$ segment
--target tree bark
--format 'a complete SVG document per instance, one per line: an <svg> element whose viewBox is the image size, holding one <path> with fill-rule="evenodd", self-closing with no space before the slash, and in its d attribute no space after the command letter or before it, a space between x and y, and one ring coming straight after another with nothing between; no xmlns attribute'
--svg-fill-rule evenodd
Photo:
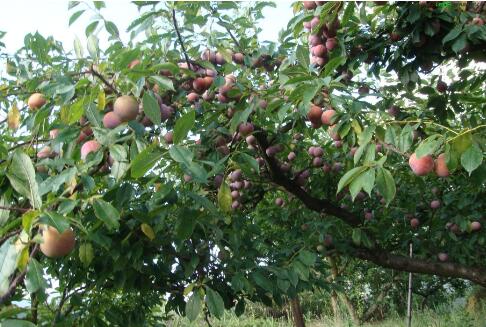
<svg viewBox="0 0 486 327"><path fill-rule="evenodd" d="M290 299L291 308L294 325L296 327L305 327L305 321L302 312L299 299L297 295L295 298Z"/></svg>
<svg viewBox="0 0 486 327"><path fill-rule="evenodd" d="M348 255L364 260L370 261L382 267L394 269L400 271L466 279L482 286L486 287L486 268L478 268L465 266L449 262L436 262L428 261L418 258L411 258L404 256L391 253L375 245L373 249L361 248L357 248ZM320 199L313 196L308 193L293 180L288 178L281 170L278 161L274 158L266 155L266 150L269 146L266 132L258 128L254 134L261 150L261 154L265 161L269 171L271 180L276 184L280 186L300 200L309 209L321 213L332 215L340 219L352 227L361 227L363 220L362 218L338 206L326 199Z"/></svg>
<svg viewBox="0 0 486 327"><path fill-rule="evenodd" d="M338 300L337 293L333 290L331 293L331 304L333 312L334 319L335 321L339 320L339 313Z"/></svg>
<svg viewBox="0 0 486 327"><path fill-rule="evenodd" d="M360 321L357 314L356 310L353 303L345 293L341 293L340 295L342 300L346 306L350 316L353 322L356 326L359 326L360 325Z"/></svg>
<svg viewBox="0 0 486 327"><path fill-rule="evenodd" d="M36 325L38 322L38 302L37 295L34 293L32 293L31 296L31 322Z"/></svg>

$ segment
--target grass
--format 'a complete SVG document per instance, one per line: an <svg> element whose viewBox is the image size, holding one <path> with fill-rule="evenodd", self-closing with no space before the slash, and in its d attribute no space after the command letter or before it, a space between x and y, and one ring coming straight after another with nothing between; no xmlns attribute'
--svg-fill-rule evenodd
<svg viewBox="0 0 486 327"><path fill-rule="evenodd" d="M449 304L447 305L442 305L433 309L429 309L422 311L413 312L412 327L486 327L486 307L483 307L480 311L473 314L467 313L463 306L454 306ZM227 311L221 320L211 319L211 325L214 327L293 327L292 321L284 318L278 319L269 317L265 318L258 317L250 311L240 318ZM349 321L336 321L332 318L325 317L318 320L306 320L306 327L354 327L355 325ZM406 317L395 316L379 322L367 323L360 326L364 327L389 327L406 326ZM176 317L166 325L169 327L202 326L208 326L202 319L192 324L185 318L181 317Z"/></svg>

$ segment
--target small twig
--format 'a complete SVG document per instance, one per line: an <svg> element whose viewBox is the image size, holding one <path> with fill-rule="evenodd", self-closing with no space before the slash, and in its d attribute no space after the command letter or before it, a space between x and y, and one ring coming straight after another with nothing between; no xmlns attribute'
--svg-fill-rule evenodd
<svg viewBox="0 0 486 327"><path fill-rule="evenodd" d="M121 94L121 92L120 92L102 75L98 72L92 67L91 67L89 71L90 73L99 79L110 89L118 96L122 95Z"/></svg>
<svg viewBox="0 0 486 327"><path fill-rule="evenodd" d="M191 68L191 62L186 51L178 26L176 18L176 14L175 9L172 9L172 15L173 23L176 33L178 37L178 40L182 49L182 50L184 57L189 69Z"/></svg>
<svg viewBox="0 0 486 327"><path fill-rule="evenodd" d="M211 327L212 327L212 326L209 320L209 314L207 310L205 313L205 320L208 326Z"/></svg>
<svg viewBox="0 0 486 327"><path fill-rule="evenodd" d="M19 233L20 233L21 230L14 230L4 235L0 238L0 244L3 244L6 240L15 235Z"/></svg>
<svg viewBox="0 0 486 327"><path fill-rule="evenodd" d="M218 20L221 24L219 25L223 26L230 36L235 44L242 53L244 54L244 53L240 44L234 35L231 31L226 25L219 15L217 13L215 9L216 8L212 8L212 14L215 15Z"/></svg>
<svg viewBox="0 0 486 327"><path fill-rule="evenodd" d="M23 212L24 213L30 210L30 208L11 207L7 206L0 206L0 210L4 210L15 211Z"/></svg>

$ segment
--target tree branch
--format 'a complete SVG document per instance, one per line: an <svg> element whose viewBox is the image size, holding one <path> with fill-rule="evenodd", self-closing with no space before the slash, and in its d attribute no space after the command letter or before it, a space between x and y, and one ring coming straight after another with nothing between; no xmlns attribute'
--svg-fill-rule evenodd
<svg viewBox="0 0 486 327"><path fill-rule="evenodd" d="M5 206L0 206L0 210L1 210L18 211L24 213L32 209L28 208L13 207Z"/></svg>
<svg viewBox="0 0 486 327"><path fill-rule="evenodd" d="M99 79L110 89L118 96L122 95L121 94L121 92L120 92L102 75L93 68L93 66L91 66L89 70L89 74L90 73Z"/></svg>
<svg viewBox="0 0 486 327"><path fill-rule="evenodd" d="M301 200L309 209L335 216L341 219L354 228L362 224L362 219L350 212L337 206L326 199L319 199L312 196L306 192L294 182L288 179L282 171L281 171L277 160L266 155L266 150L269 146L265 132L259 129L258 133L254 133L261 149L262 155L269 167L269 171L272 179L276 184L281 186Z"/></svg>
<svg viewBox="0 0 486 327"><path fill-rule="evenodd" d="M376 247L372 249L357 248L349 253L354 257L372 262L382 267L394 269L408 272L467 279L473 282L486 287L486 269L469 267L449 262L438 262L428 261L418 258L411 258L404 256L392 254L381 248ZM267 163L271 179L278 185L283 187L303 202L308 209L318 212L326 213L334 216L342 220L352 227L358 227L362 224L362 219L350 212L337 206L326 199L319 199L312 196L305 191L291 180L289 180L281 170L276 159L267 156L265 151L269 145L266 134L263 130L257 128L258 132L254 134L260 147L263 157Z"/></svg>
<svg viewBox="0 0 486 327"><path fill-rule="evenodd" d="M486 269L480 268L468 267L450 262L438 262L428 261L418 258L411 258L386 252L379 249L371 249L359 248L354 250L353 256L360 259L370 261L382 267L402 271L440 276L445 277L462 278L467 279L482 286L486 287Z"/></svg>
<svg viewBox="0 0 486 327"><path fill-rule="evenodd" d="M180 45L181 46L184 57L189 69L191 68L191 62L186 51L178 26L176 18L176 14L175 9L172 9L172 17L173 23Z"/></svg>
<svg viewBox="0 0 486 327"><path fill-rule="evenodd" d="M240 44L234 35L224 22L218 14L215 8L212 8L212 14L216 16L216 17L220 23L220 25L224 27L227 32L230 36L233 41L240 51L244 54L244 52Z"/></svg>

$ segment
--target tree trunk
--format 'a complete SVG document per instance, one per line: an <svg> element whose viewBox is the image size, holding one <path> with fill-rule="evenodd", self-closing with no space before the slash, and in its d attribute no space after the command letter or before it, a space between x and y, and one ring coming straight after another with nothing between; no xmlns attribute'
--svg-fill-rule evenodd
<svg viewBox="0 0 486 327"><path fill-rule="evenodd" d="M37 325L38 321L38 302L37 295L34 293L32 293L31 296L31 322L36 325Z"/></svg>
<svg viewBox="0 0 486 327"><path fill-rule="evenodd" d="M295 327L305 327L305 321L302 312L299 299L297 295L296 297L290 300L292 315Z"/></svg>
<svg viewBox="0 0 486 327"><path fill-rule="evenodd" d="M338 300L337 293L333 290L331 294L331 304L333 312L334 319L336 322L339 318L339 313Z"/></svg>
<svg viewBox="0 0 486 327"><path fill-rule="evenodd" d="M360 321L359 319L355 308L354 305L346 294L342 293L341 296L341 298L346 306L350 316L354 324L358 326L360 325Z"/></svg>

